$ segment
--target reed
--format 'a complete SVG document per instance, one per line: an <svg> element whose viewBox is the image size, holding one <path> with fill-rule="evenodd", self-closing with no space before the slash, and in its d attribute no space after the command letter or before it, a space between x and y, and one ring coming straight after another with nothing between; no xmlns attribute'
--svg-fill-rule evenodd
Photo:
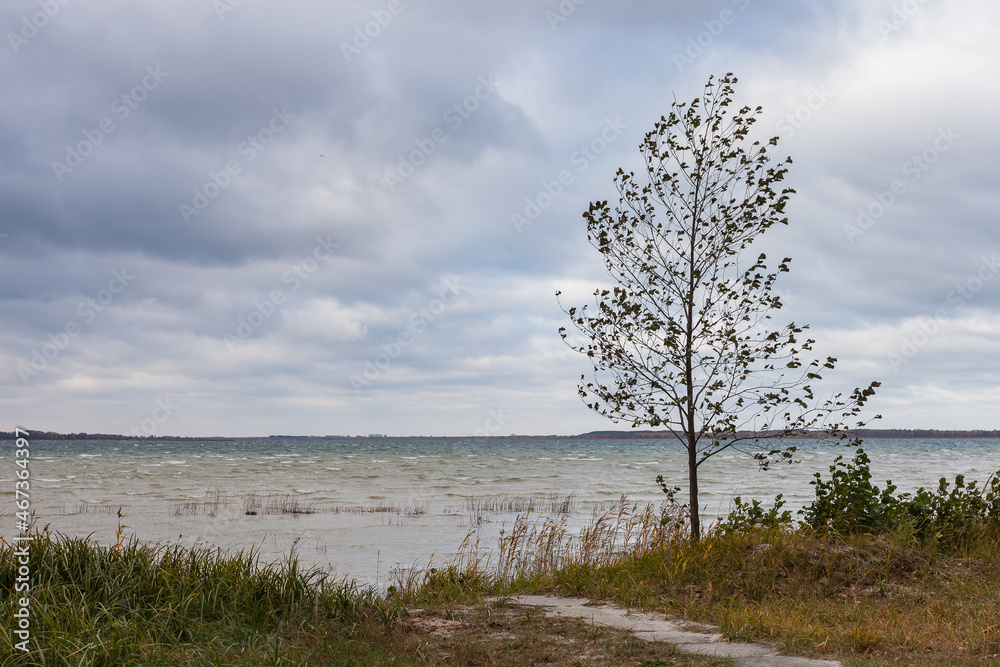
<svg viewBox="0 0 1000 667"><path fill-rule="evenodd" d="M68 511L63 506L62 514L104 514L111 515L115 514L117 510L120 506L116 505L89 503L81 501L74 506L72 510Z"/></svg>
<svg viewBox="0 0 1000 667"><path fill-rule="evenodd" d="M297 515L306 514L314 514L320 511L316 503L305 503L299 497L290 495L261 497L254 494L249 494L243 497L244 513L248 515L261 514Z"/></svg>
<svg viewBox="0 0 1000 667"><path fill-rule="evenodd" d="M544 494L524 496L500 494L468 498L464 502L464 510L470 514L470 523L477 526L490 521L490 515L529 513L533 512L565 515L576 511L578 503L574 493L564 496L557 494Z"/></svg>
<svg viewBox="0 0 1000 667"><path fill-rule="evenodd" d="M426 514L427 510L427 503L400 504L394 503L382 503L372 506L335 506L324 511L336 514L392 514L400 516L418 516Z"/></svg>
<svg viewBox="0 0 1000 667"><path fill-rule="evenodd" d="M403 517L424 515L428 509L426 503L412 503L408 504L388 503L366 506L321 505L313 502L308 502L299 496L289 494L279 495L259 495L254 492L242 496L239 501L243 509L243 515L299 515L323 513L334 514L390 514ZM174 503L170 506L169 513L174 516L196 516L201 515L214 517L237 502L233 499L217 490L201 501L186 501ZM107 513L113 514L115 509L110 507Z"/></svg>

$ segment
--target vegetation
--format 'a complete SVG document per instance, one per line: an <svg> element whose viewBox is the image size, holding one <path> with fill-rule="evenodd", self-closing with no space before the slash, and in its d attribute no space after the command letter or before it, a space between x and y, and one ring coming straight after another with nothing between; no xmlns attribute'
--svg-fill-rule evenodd
<svg viewBox="0 0 1000 667"><path fill-rule="evenodd" d="M882 490L871 483L870 458L860 447L850 463L838 456L830 469L830 479L825 481L819 472L814 474L815 500L800 512L804 517L799 527L819 533L882 535L896 533L910 536L917 544L946 553L957 551L979 539L984 530L1000 531L1000 476L994 474L980 490L976 482L966 483L963 475L957 475L953 488L946 478L940 478L937 491L926 490L922 487L914 494L893 495L897 488L890 480ZM792 524L791 512L778 512L784 503L779 493L771 510L764 512L758 500L746 505L738 496L735 500L736 508L718 528L724 532L734 532L756 526L773 528Z"/></svg>
<svg viewBox="0 0 1000 667"><path fill-rule="evenodd" d="M779 189L791 158L772 166L768 151L778 140L750 141L750 131L762 108L730 110L736 78L729 73L718 81L710 78L701 97L688 104L675 102L639 145L648 181L641 185L633 172L618 171L614 180L621 199L613 211L606 201L592 202L585 216L590 243L600 252L615 287L595 291L595 309L570 307L566 312L585 340L574 344L561 327L562 338L594 364L594 377L589 383L583 375L578 391L589 408L614 420L638 426L665 426L687 451L689 500L693 509L699 507L698 467L712 456L749 440L759 444L762 431L770 438L795 437L822 431L831 437L848 438L842 420L855 417L879 383L855 390L848 399L838 394L826 400L817 399L812 386L837 360L804 359L815 341L801 338L807 327L793 323L770 329L771 312L783 307L780 298L771 292L780 273L788 272L789 257L769 269L765 254L748 257L753 243L771 227L788 223L783 211L793 189ZM795 446L754 455L765 468L773 457L791 462ZM701 534L698 512L691 513L690 529L695 539Z"/></svg>
<svg viewBox="0 0 1000 667"><path fill-rule="evenodd" d="M624 631L595 627L574 619L546 619L538 613L498 601L486 603L477 589L478 604L458 607L449 603L414 609L417 592L382 594L300 570L294 560L278 566L260 566L253 553L227 556L213 551L142 545L133 540L114 548L43 532L36 535L29 550L32 570L30 652L26 654L14 647L20 640L14 633L16 558L12 544L0 544L0 616L7 620L0 627L0 664L61 666L246 665L476 665L575 664L565 656L588 655L587 665L606 666L622 664L712 666L730 664L723 660L677 654L672 646L642 642ZM438 593L420 593L425 599Z"/></svg>
<svg viewBox="0 0 1000 667"><path fill-rule="evenodd" d="M1000 471L982 487L958 477L952 485L942 478L936 492L895 495L890 482L884 490L871 485L867 455L859 450L851 463L838 459L826 480L816 474L816 499L801 512L805 520L794 521L779 496L771 509L736 498L734 511L699 540L686 537L687 508L668 498L659 511L621 504L580 536L567 536L558 521L525 518L501 540L498 563L471 544L453 567L428 573L422 583L408 587L407 599L430 605L461 605L495 593L544 592L614 601L629 607L663 611L672 616L717 624L728 638L776 643L786 653L842 659L848 665L903 664L907 665L980 664L1000 661Z"/></svg>
<svg viewBox="0 0 1000 667"><path fill-rule="evenodd" d="M8 623L0 631L0 654L4 665L119 665L234 664L276 664L280 655L290 664L342 664L336 656L389 655L370 638L383 632L400 613L401 605L347 583L333 584L319 580L315 573L301 571L293 560L282 567L260 567L253 553L226 556L214 551L143 545L134 540L119 546L100 546L89 540L40 533L30 544L31 582L31 651L28 655L14 648L18 640ZM11 545L5 544L0 555L0 577L5 619L14 615L16 562ZM312 661L319 655L330 656L324 661Z"/></svg>
<svg viewBox="0 0 1000 667"><path fill-rule="evenodd" d="M621 501L578 535L566 529L566 515L522 514L493 551L468 538L459 559L448 567L413 573L383 593L301 570L294 560L271 566L260 566L254 553L227 555L214 551L139 544L134 539L111 546L41 532L31 541L31 653L19 652L10 622L0 627L0 665L469 665L562 664L725 665L727 661L677 654L670 646L646 644L618 631L567 619L546 619L534 610L508 605L508 595L527 592L585 596L715 624L730 638L775 643L787 653L840 658L850 665L901 664L911 665L978 664L1000 661L1000 476L983 484L941 480L936 490L897 495L890 482L883 489L872 485L867 456L859 450L851 461L836 460L828 477L815 476L816 497L795 522L777 497L771 509L737 499L732 513L698 540L689 538L687 509L668 495L660 508ZM0 542L0 614L11 620L16 608L17 559L12 545Z"/></svg>

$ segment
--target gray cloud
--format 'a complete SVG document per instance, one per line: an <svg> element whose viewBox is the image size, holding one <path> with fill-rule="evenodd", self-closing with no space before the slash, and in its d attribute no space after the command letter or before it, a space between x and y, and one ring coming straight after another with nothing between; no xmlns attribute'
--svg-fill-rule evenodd
<svg viewBox="0 0 1000 667"><path fill-rule="evenodd" d="M720 0L708 3L411 2L315 3L268 4L247 0L220 15L211 3L185 1L157 7L125 2L69 3L31 32L38 3L17 2L0 9L6 40L0 62L0 299L6 315L0 338L4 400L22 423L52 429L126 431L169 395L180 407L157 433L246 435L270 433L469 433L481 426L489 409L504 409L504 432L569 433L609 426L579 403L573 383L587 365L560 348L557 288L581 298L607 279L580 217L590 200L615 198L611 178L618 167L637 169L637 143L673 100L695 97L709 74L738 73L740 102L764 106L759 135L781 137L778 154L792 154L790 227L772 231L760 245L773 256L793 256L792 273L784 277L785 318L812 323L823 350L843 360L835 381L844 390L881 378L887 427L993 428L1000 279L977 277L985 259L999 252L995 160L1000 138L991 120L996 97L995 7L971 0L894 15L893 3ZM360 391L350 380L409 330L413 339ZM464 290L417 333L412 324L455 276ZM931 337L920 327L942 309L947 316ZM231 347L242 321L251 334ZM908 340L914 353L892 363ZM112 282L124 268L134 279Z"/></svg>

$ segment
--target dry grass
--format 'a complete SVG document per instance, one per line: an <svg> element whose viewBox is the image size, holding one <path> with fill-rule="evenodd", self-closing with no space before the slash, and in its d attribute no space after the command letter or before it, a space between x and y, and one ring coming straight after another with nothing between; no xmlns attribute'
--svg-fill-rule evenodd
<svg viewBox="0 0 1000 667"><path fill-rule="evenodd" d="M504 533L496 550L486 550L470 535L454 565L397 583L403 600L443 608L481 599L487 594L526 592L583 596L718 625L728 638L773 643L790 654L836 658L855 665L896 664L905 665L1000 664L1000 537L987 529L956 554L943 555L932 546L918 544L907 531L883 536L820 534L790 528L752 529L732 534L713 533L697 542L685 537L683 517L670 509L628 504L624 500L578 535L569 533L564 517L548 518L523 514L509 533Z"/></svg>

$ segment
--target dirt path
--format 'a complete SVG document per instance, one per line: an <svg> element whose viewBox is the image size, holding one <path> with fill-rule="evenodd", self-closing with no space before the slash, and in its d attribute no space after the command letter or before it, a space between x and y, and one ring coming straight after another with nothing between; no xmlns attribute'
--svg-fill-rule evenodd
<svg viewBox="0 0 1000 667"><path fill-rule="evenodd" d="M638 637L650 641L660 641L674 644L680 652L733 659L736 667L839 667L841 663L834 661L785 656L779 655L773 647L768 645L727 641L710 626L701 626L701 631L691 631L692 624L668 619L664 617L647 613L631 612L616 606L606 605L592 606L586 598L563 598L559 597L522 595L511 598L509 602L519 605L537 607L550 616L576 617L585 619L595 624L630 630Z"/></svg>

